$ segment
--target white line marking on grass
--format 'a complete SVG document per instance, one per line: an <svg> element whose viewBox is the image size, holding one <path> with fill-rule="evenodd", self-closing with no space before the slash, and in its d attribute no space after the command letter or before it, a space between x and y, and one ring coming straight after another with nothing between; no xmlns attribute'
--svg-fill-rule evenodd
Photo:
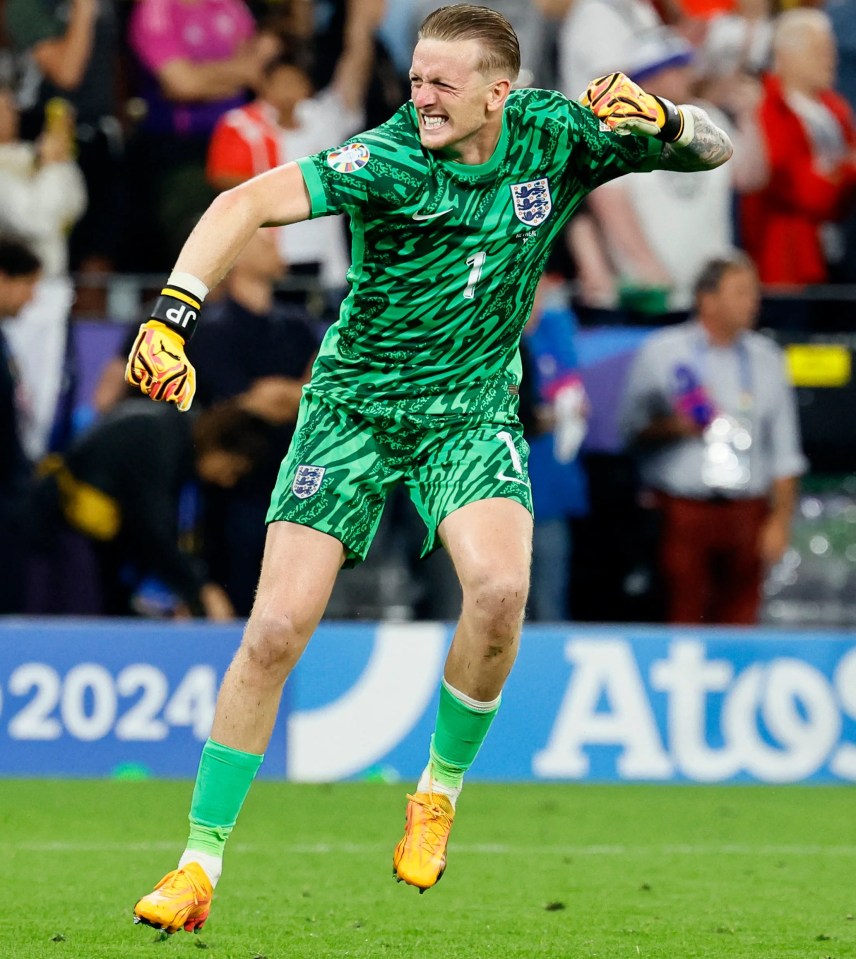
<svg viewBox="0 0 856 959"><path fill-rule="evenodd" d="M750 855L790 856L856 856L856 845L714 843L704 844L623 845L532 845L457 843L452 840L455 852L483 855L570 856L613 856L617 857ZM113 852L117 853L180 852L181 843L162 841L135 842L40 841L1 841L0 852L59 853ZM230 852L251 854L268 853L300 855L370 855L387 849L387 843L359 844L332 842L296 844L282 843L257 844L234 842L229 845Z"/></svg>

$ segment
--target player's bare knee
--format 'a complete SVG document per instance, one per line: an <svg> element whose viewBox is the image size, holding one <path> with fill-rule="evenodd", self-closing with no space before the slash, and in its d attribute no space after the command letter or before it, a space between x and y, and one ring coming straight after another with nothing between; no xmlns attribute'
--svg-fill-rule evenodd
<svg viewBox="0 0 856 959"><path fill-rule="evenodd" d="M524 575L508 574L504 576L494 576L482 579L464 589L464 613L476 621L479 633L498 642L509 643L515 641L520 628L528 592L528 577Z"/></svg>
<svg viewBox="0 0 856 959"><path fill-rule="evenodd" d="M242 644L244 654L251 663L263 672L273 674L282 673L287 674L298 660L309 638L307 633L301 629L294 619L286 614L254 610L246 629Z"/></svg>

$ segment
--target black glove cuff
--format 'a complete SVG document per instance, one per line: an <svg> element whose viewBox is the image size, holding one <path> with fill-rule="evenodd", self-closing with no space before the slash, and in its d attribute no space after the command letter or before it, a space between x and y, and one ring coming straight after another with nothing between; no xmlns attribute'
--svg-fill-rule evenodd
<svg viewBox="0 0 856 959"><path fill-rule="evenodd" d="M684 130L684 121L682 113L676 105L669 100L659 97L655 97L663 108L666 118L662 128L655 138L665 142L673 142L679 139Z"/></svg>
<svg viewBox="0 0 856 959"><path fill-rule="evenodd" d="M190 293L175 286L168 286L163 289L149 315L151 319L156 320L176 331L186 342L190 340L196 328L202 303Z"/></svg>

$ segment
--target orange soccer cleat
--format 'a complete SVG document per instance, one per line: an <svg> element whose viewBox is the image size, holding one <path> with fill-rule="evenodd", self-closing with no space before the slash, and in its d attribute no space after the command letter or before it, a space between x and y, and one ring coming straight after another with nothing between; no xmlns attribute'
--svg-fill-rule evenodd
<svg viewBox="0 0 856 959"><path fill-rule="evenodd" d="M434 793L417 793L408 797L405 834L396 847L393 858L393 876L399 882L403 881L417 887L421 893L436 884L442 876L446 866L446 849L455 814L451 801L445 795Z"/></svg>
<svg viewBox="0 0 856 959"><path fill-rule="evenodd" d="M213 886L201 866L191 861L185 867L171 871L159 882L153 891L139 900L134 907L134 922L145 924L166 932L171 935L183 928L186 932L193 932L201 929L208 917L213 893Z"/></svg>

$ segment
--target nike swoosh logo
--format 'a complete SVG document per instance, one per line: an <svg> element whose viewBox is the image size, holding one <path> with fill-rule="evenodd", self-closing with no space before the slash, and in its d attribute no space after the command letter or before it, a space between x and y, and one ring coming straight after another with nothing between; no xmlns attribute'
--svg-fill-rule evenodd
<svg viewBox="0 0 856 959"><path fill-rule="evenodd" d="M527 487L529 487L529 482L525 480L507 475L501 470L496 474L496 478L503 481L508 481L518 483Z"/></svg>
<svg viewBox="0 0 856 959"><path fill-rule="evenodd" d="M432 214L424 214L416 213L412 214L412 219L419 221L429 220L447 215L448 213L453 212L453 208L449 208Z"/></svg>

